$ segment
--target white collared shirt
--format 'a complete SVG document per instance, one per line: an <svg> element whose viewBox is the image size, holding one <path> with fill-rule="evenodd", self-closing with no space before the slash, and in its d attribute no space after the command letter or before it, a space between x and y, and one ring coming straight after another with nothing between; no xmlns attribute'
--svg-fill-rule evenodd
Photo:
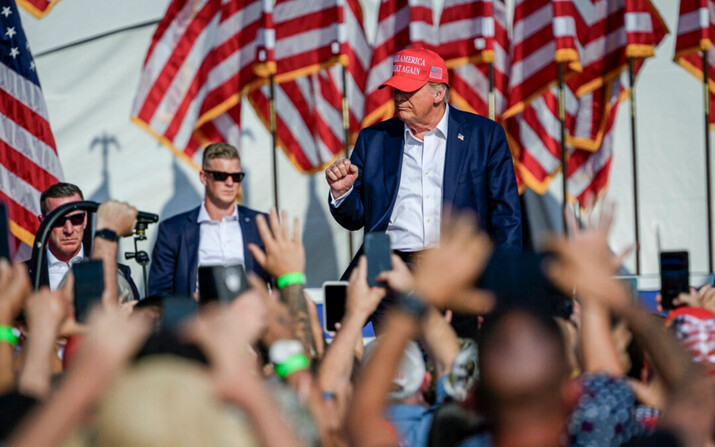
<svg viewBox="0 0 715 447"><path fill-rule="evenodd" d="M392 249L409 252L438 247L440 235L442 200L442 191L448 124L449 108L446 106L444 115L434 129L426 133L423 140L417 139L405 123L404 128L404 140L401 175L397 195L386 233L390 234Z"/></svg>
<svg viewBox="0 0 715 447"><path fill-rule="evenodd" d="M229 265L244 264L244 250L242 234L238 219L238 207L234 205L234 212L230 215L225 217L220 220L212 220L209 215L203 201L197 220L200 226L200 237L198 255L198 266L217 265Z"/></svg>
<svg viewBox="0 0 715 447"><path fill-rule="evenodd" d="M59 260L51 251L48 246L46 249L46 255L49 279L49 286L52 291L56 290L67 272L69 271L72 265L84 259L84 253L83 244L82 244L78 253L78 254L70 259L69 263Z"/></svg>
<svg viewBox="0 0 715 447"><path fill-rule="evenodd" d="M438 247L440 238L442 199L442 190L448 128L449 107L446 107L443 116L435 128L428 132L422 140L417 139L405 123L404 128L404 141L401 174L397 195L386 233L390 235L392 249L409 252ZM331 206L336 207L340 206L351 192L352 187L347 193L337 199L333 198L331 192Z"/></svg>

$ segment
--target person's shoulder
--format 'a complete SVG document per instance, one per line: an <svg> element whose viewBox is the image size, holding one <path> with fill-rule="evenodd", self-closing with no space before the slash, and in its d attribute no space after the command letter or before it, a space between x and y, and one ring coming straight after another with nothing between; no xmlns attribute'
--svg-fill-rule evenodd
<svg viewBox="0 0 715 447"><path fill-rule="evenodd" d="M163 227L177 227L183 225L186 220L192 218L195 222L200 208L200 206L192 209L172 216L168 218L161 221L160 224Z"/></svg>

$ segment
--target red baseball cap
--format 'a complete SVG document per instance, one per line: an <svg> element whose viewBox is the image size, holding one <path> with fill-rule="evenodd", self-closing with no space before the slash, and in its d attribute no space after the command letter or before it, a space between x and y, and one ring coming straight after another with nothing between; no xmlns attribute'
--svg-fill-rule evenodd
<svg viewBox="0 0 715 447"><path fill-rule="evenodd" d="M393 63L393 76L380 86L380 89L389 86L405 92L412 92L418 90L428 82L448 83L448 72L444 61L436 52L423 48L413 48L400 51L394 56Z"/></svg>

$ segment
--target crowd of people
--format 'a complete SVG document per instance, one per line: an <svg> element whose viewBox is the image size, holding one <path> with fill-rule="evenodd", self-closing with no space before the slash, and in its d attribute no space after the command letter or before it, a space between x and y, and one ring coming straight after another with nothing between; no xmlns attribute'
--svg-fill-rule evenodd
<svg viewBox="0 0 715 447"><path fill-rule="evenodd" d="M204 148L200 179L205 188L204 201L189 211L161 221L153 251L146 297L141 299L127 267L117 263L118 240L135 232L138 210L127 204L109 200L98 207L90 233L87 213L67 205L83 200L79 187L65 183L50 186L41 196L42 219L52 224L43 257L28 262L41 287L33 289L27 265L0 259L0 446L299 446L416 447L715 446L715 384L712 379L715 308L715 288L707 286L680 295L667 319L648 313L615 276L623 259L607 247L613 208L603 206L597 220L587 216L584 227L569 213L568 237L556 235L542 242L549 255L534 263L521 263L521 211L504 129L495 123L449 106L448 72L443 60L431 51L411 48L395 55L393 77L384 85L393 88L397 117L361 131L350 160L338 160L326 170L330 208L337 221L348 229L388 233L393 249L390 268L373 275L361 247L344 276L348 281L345 315L327 341L314 302L304 293L306 258L298 222L274 210L266 214L238 205L236 199L244 175L237 149L220 142ZM226 299L204 301L198 270L210 266L244 266L250 287ZM75 264L100 259L102 288L88 317L77 320ZM378 336L366 345L362 330L371 320ZM517 266L525 276L499 274ZM537 277L550 287L536 287L527 277ZM510 284L496 293L497 277Z"/></svg>
<svg viewBox="0 0 715 447"><path fill-rule="evenodd" d="M574 222L570 239L554 236L545 243L555 255L542 267L550 279L577 304L569 320L530 308L500 306L489 292L474 287L492 252L492 242L468 214L444 218L440 246L424 254L411 271L398 255L392 256L393 269L379 274L387 288L367 286L367 259L361 256L349 279L346 313L331 344L326 344L317 314L300 281L270 290L259 276L250 273L250 289L229 303L201 305L197 314L172 327L162 326L162 299L152 302L159 309L123 303L117 285L116 242L95 236L91 257L103 260L105 288L100 302L83 325L73 319L72 275L54 292L47 285L33 292L25 264L0 261L0 390L2 446L106 445L427 446L528 446L711 445L715 415L715 392L708 352L698 357L698 347L681 345L677 331L665 332L662 320L644 311L614 276L620 260L607 249L608 218L581 231ZM279 283L288 275L304 272L306 260L298 224L273 212L255 218L263 248L253 247L257 263ZM107 201L96 212L96 227L124 236L131 235L138 211L127 204ZM449 322L452 311L484 316L478 340L459 339ZM387 293L397 297L381 324L378 338L363 347L362 328ZM689 303L687 316L712 312L712 287L679 297ZM63 339L76 345L72 352L65 350L62 371L56 371L57 342ZM695 338L708 334L706 323L698 331L691 320L684 332ZM19 344L7 330L14 326L22 331ZM631 336L638 346L626 349Z"/></svg>

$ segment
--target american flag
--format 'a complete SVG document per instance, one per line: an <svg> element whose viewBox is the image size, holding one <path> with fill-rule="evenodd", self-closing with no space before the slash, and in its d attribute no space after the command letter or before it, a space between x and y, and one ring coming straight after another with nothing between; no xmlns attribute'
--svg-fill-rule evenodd
<svg viewBox="0 0 715 447"><path fill-rule="evenodd" d="M312 173L321 170L334 159L336 155L343 150L345 141L342 112L342 64L322 68L318 72L275 85L277 142L297 169L305 173ZM340 25L346 37L341 44L338 60L345 63L349 111L349 124L351 136L357 134L364 109L364 90L370 58L370 49L365 38L362 23L362 11L357 0L348 0L340 9L342 19ZM249 98L261 120L268 126L269 122L269 94L268 85L249 93ZM276 42L276 54L280 55L278 42ZM276 4L276 16L279 9Z"/></svg>
<svg viewBox="0 0 715 447"><path fill-rule="evenodd" d="M191 158L201 146L214 141L227 141L237 146L240 121L240 101L243 93L265 81L253 73L264 18L262 2L249 0L173 0L156 30L146 57L142 77L132 110L132 121L149 132L179 156L195 166Z"/></svg>
<svg viewBox="0 0 715 447"><path fill-rule="evenodd" d="M49 13L54 6L59 0L18 0L17 4L37 18L42 18Z"/></svg>
<svg viewBox="0 0 715 447"><path fill-rule="evenodd" d="M706 51L709 64L709 80L710 102L712 105L715 101L715 53L712 47L715 39L715 0L681 0L680 7L674 60L694 76L702 81L703 75L702 51ZM715 128L715 113L710 112L710 126Z"/></svg>
<svg viewBox="0 0 715 447"><path fill-rule="evenodd" d="M19 241L31 246L38 226L40 194L48 187L62 179L63 175L50 125L46 106L36 71L36 66L23 30L15 3L11 0L0 0L0 98L1 103L0 112L0 198L9 204L10 230Z"/></svg>
<svg viewBox="0 0 715 447"><path fill-rule="evenodd" d="M438 51L439 41L438 33L433 20L433 12L430 0L382 0L379 10L376 37L373 46L372 59L366 85L366 100L365 117L363 121L363 127L391 118L394 114L394 107L391 88L387 88L378 91L379 86L392 76L393 56L399 51L408 47L423 47Z"/></svg>
<svg viewBox="0 0 715 447"><path fill-rule="evenodd" d="M559 3L562 30L560 47L573 44L581 73L572 73L565 84L565 101L568 159L568 195L582 201L590 194L598 195L606 184L612 153L612 131L618 106L627 96L627 57L637 57L636 72L641 68L643 58L654 54L654 46L661 42L667 30L656 10L648 0L621 0L607 3L605 8L585 8L582 2L579 8L568 7L564 2L554 2L554 8ZM551 179L560 171L560 124L558 118L558 93L556 87L550 86L535 99L521 104L521 111L510 117L506 124L520 179L524 184L540 193L545 192ZM566 14L572 14L571 20L566 20Z"/></svg>
<svg viewBox="0 0 715 447"><path fill-rule="evenodd" d="M506 105L506 91L508 87L509 43L507 28L506 6L503 0L445 0L438 31L440 44L439 52L443 57L450 71L451 101L460 109L487 116L489 112L488 97L489 87L488 63L493 62L496 119L498 120Z"/></svg>

